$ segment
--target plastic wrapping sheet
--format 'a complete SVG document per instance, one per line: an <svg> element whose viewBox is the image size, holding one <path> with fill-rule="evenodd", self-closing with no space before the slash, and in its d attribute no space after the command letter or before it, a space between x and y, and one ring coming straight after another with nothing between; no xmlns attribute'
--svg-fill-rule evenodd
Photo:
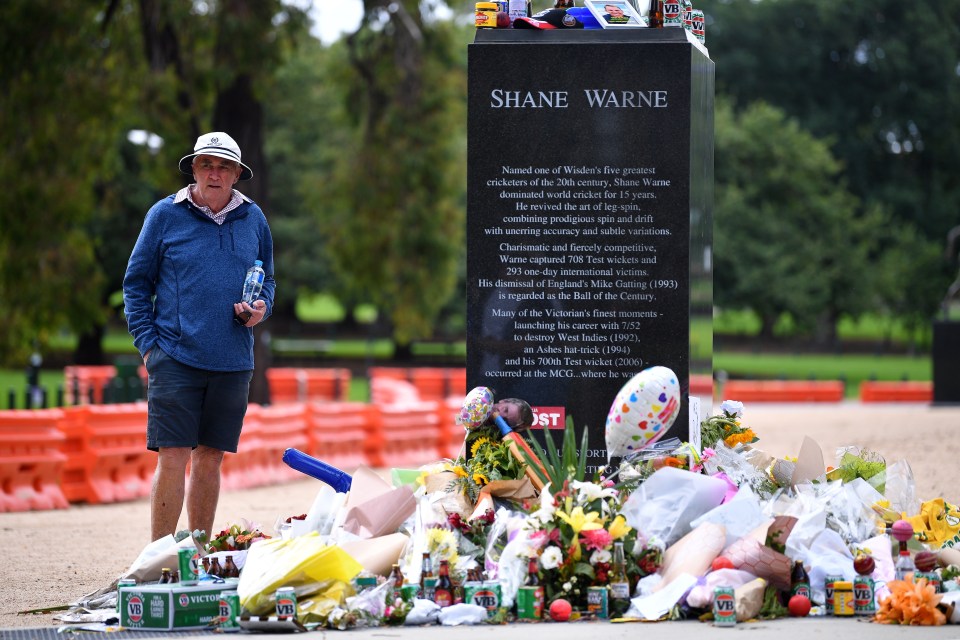
<svg viewBox="0 0 960 640"><path fill-rule="evenodd" d="M329 587L328 582L348 583L362 568L360 564L339 547L326 544L319 534L313 533L287 540L277 538L261 541L253 545L248 552L245 569L241 576L237 589L242 607L256 616L270 611L274 604L274 596L277 589L286 586L295 587L299 596L314 593Z"/></svg>

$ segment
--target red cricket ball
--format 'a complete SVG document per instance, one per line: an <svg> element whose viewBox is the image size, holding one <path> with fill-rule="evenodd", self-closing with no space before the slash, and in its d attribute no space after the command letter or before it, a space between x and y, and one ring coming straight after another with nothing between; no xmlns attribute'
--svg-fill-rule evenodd
<svg viewBox="0 0 960 640"><path fill-rule="evenodd" d="M569 620L572 612L572 605L566 600L561 598L552 602L549 608L550 617L555 621L562 622Z"/></svg>
<svg viewBox="0 0 960 640"><path fill-rule="evenodd" d="M800 595L793 595L788 602L788 609L792 617L804 617L808 615L811 609L811 602L806 596Z"/></svg>
<svg viewBox="0 0 960 640"><path fill-rule="evenodd" d="M509 28L511 25L511 20L507 12L499 11L496 15L496 24L497 28Z"/></svg>

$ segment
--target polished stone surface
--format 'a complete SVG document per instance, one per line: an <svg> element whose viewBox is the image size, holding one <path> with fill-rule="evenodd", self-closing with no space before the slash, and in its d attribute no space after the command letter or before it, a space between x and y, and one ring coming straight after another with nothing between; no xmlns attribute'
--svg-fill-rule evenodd
<svg viewBox="0 0 960 640"><path fill-rule="evenodd" d="M521 397L540 409L545 426L563 427L557 416L572 417L578 429L589 428L589 465L606 464L604 428L610 404L626 381L644 368L662 364L678 373L683 400L678 418L666 436L687 440L687 397L691 367L691 321L699 311L709 324L712 304L713 62L678 29L622 29L595 31L482 30L469 48L467 364L468 387L489 386L501 397ZM710 372L710 344L697 346L697 368Z"/></svg>

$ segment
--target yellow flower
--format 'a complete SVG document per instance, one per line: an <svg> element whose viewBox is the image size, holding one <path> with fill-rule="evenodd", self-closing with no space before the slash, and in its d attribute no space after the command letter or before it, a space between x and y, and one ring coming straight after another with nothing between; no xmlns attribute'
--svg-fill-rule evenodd
<svg viewBox="0 0 960 640"><path fill-rule="evenodd" d="M479 437L471 446L471 457L475 457L480 448L484 445L492 442L489 438L485 437Z"/></svg>
<svg viewBox="0 0 960 640"><path fill-rule="evenodd" d="M602 528L602 524L597 520L600 520L600 513L594 512L584 513L583 508L579 506L574 508L569 515L559 510L555 514L568 524L573 530L575 535L584 530L592 530Z"/></svg>
<svg viewBox="0 0 960 640"><path fill-rule="evenodd" d="M626 522L625 518L621 515L618 515L609 526L608 531L613 539L616 540L620 539L626 536L632 529Z"/></svg>
<svg viewBox="0 0 960 640"><path fill-rule="evenodd" d="M453 532L447 529L437 527L433 527L427 530L427 549L438 556L438 559L443 559L447 560L454 565L458 557L457 550L457 540Z"/></svg>
<svg viewBox="0 0 960 640"><path fill-rule="evenodd" d="M455 475L459 477L468 477L469 473L468 475L467 471L462 467L458 465L452 467L452 470Z"/></svg>
<svg viewBox="0 0 960 640"><path fill-rule="evenodd" d="M481 473L477 472L474 473L472 478L474 482L479 485L484 485L489 483L489 479Z"/></svg>

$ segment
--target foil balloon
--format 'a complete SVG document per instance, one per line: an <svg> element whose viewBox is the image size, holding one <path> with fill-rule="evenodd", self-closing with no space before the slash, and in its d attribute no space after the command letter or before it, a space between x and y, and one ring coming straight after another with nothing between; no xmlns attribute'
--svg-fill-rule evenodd
<svg viewBox="0 0 960 640"><path fill-rule="evenodd" d="M655 365L637 374L620 389L610 408L605 425L605 439L607 447L608 460L615 456L624 456L632 452L646 448L659 439L671 426L679 413L680 403L680 390L677 376L670 368Z"/></svg>
<svg viewBox="0 0 960 640"><path fill-rule="evenodd" d="M456 423L468 430L473 430L486 422L492 411L494 404L494 395L492 390L486 387L476 387L467 394L463 402L461 409L456 418Z"/></svg>

